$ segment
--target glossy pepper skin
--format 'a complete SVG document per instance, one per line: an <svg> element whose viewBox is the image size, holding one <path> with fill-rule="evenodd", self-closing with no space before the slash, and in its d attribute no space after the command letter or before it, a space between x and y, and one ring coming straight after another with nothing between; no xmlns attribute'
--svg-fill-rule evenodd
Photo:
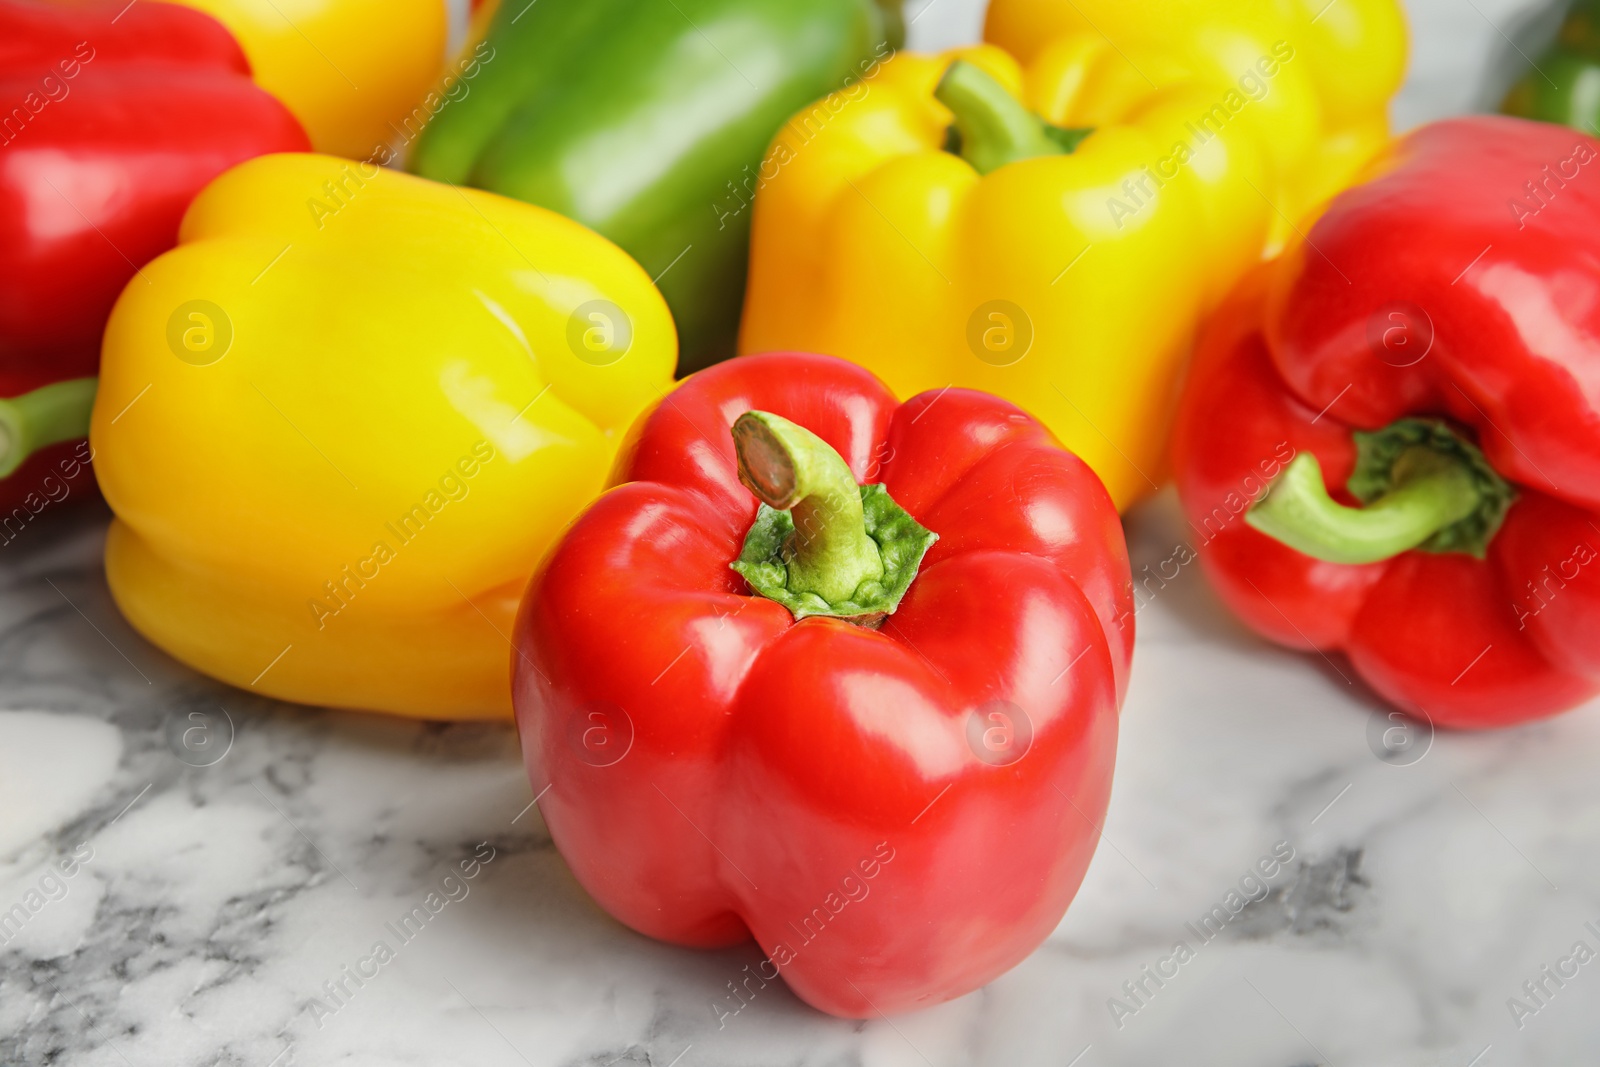
<svg viewBox="0 0 1600 1067"><path fill-rule="evenodd" d="M223 680L284 699L446 720L509 715L508 643L518 598L542 551L603 483L618 441L638 411L668 388L675 355L669 313L646 275L618 249L567 219L511 200L321 155L284 154L259 158L225 173L202 192L185 216L178 248L148 265L119 301L107 329L102 376L91 432L102 491L116 513L105 551L110 592L135 628L182 661Z"/></svg>
<svg viewBox="0 0 1600 1067"><path fill-rule="evenodd" d="M971 991L1017 963L1055 927L1083 877L1108 799L1117 726L1133 637L1129 566L1119 520L1099 480L1031 418L1001 399L957 388L900 403L867 371L828 356L777 354L732 361L693 376L633 428L608 490L568 529L531 582L517 622L514 688L520 739L545 820L576 877L609 913L644 934L686 946L713 947L754 937L768 956L761 977L780 975L803 1000L829 1013L857 1018L929 1005ZM774 413L814 432L847 463L850 482L877 484L937 538L899 607L876 630L834 618L795 618L732 571L758 503L739 478L733 438L745 412Z"/></svg>
<svg viewBox="0 0 1600 1067"><path fill-rule="evenodd" d="M1600 117L1600 0L1570 0L1558 14L1560 22L1553 42L1548 39L1526 51L1514 44L1507 58L1523 71L1500 102L1499 110L1509 115L1562 124L1592 134ZM1529 50L1536 56L1530 64Z"/></svg>
<svg viewBox="0 0 1600 1067"><path fill-rule="evenodd" d="M558 211L613 239L658 281L679 330L682 371L693 371L733 354L747 263L751 198L763 180L762 156L775 131L801 105L858 80L900 42L898 0L682 0L654 5L608 0L547 2L529 7L521 3L500 4L484 41L495 53L466 98L441 111L417 144L410 169L430 178L492 190Z"/></svg>
<svg viewBox="0 0 1600 1067"><path fill-rule="evenodd" d="M306 149L305 133L280 103L252 84L245 56L223 27L206 16L167 4L99 4L69 8L0 0L0 90L11 107L0 118L0 363L9 368L51 367L62 379L95 374L103 325L118 294L140 267L175 243L183 211L201 187L234 164L263 153Z"/></svg>
<svg viewBox="0 0 1600 1067"><path fill-rule="evenodd" d="M1561 127L1487 116L1433 124L1395 143L1373 180L1340 195L1302 243L1243 287L1210 326L1184 397L1173 453L1177 485L1207 571L1224 600L1252 629L1288 647L1346 652L1353 669L1389 702L1447 727L1498 727L1560 712L1600 691L1600 352L1600 196L1577 173L1600 165L1600 144ZM1314 457L1337 504L1372 512L1354 493L1363 437L1418 418L1445 427L1455 439L1473 445L1513 495L1502 523L1476 551L1405 550L1362 562L1329 562L1257 529L1296 471ZM1514 196L1531 176L1553 196L1537 212ZM1324 506L1343 527L1360 517Z"/></svg>
<svg viewBox="0 0 1600 1067"><path fill-rule="evenodd" d="M9 109L0 118L0 541L14 540L48 506L94 494L94 479L84 476L87 432L102 331L116 296L143 264L175 243L180 216L198 189L233 164L266 152L306 148L305 134L284 107L252 83L246 59L223 27L204 15L163 4L91 4L65 8L15 0L0 0L0 97Z"/></svg>
<svg viewBox="0 0 1600 1067"><path fill-rule="evenodd" d="M1268 90L1258 98L1244 85L1251 102L1239 117L1255 124L1269 164L1262 192L1272 203L1272 252L1296 235L1292 226L1349 183L1354 172L1388 141L1387 109L1405 74L1408 32L1401 5L1392 0L1280 3L1275 0L1165 0L1157 6L1120 0L992 0L986 11L984 37L1018 58L1028 69L1029 100L1042 110L1070 83L1085 51L1100 58L1087 72L1094 88L1081 90L1091 109L1115 118L1134 101L1171 92L1171 84L1198 77L1224 87L1234 86L1279 40L1290 44L1296 56L1265 80Z"/></svg>
<svg viewBox="0 0 1600 1067"><path fill-rule="evenodd" d="M384 147L413 135L426 118L415 110L443 71L449 17L444 0L171 0L208 13L224 24L238 41L249 61L257 83L284 103L302 123L317 151L363 160L377 158Z"/></svg>
<svg viewBox="0 0 1600 1067"><path fill-rule="evenodd" d="M993 45L939 57L898 54L855 93L838 93L799 113L778 135L764 169L772 176L757 196L741 352L796 347L839 354L874 370L901 396L953 384L997 393L1026 407L1099 473L1120 508L1161 482L1178 377L1202 315L1321 198L1338 187L1387 137L1383 103L1400 82L1404 36L1392 0L1339 4L1320 23L1267 4L1163 4L1159 17L1142 4L1086 4L1128 30L1100 32L1071 24L1073 5L991 8L990 34L1023 51L1020 61ZM1359 71L1341 70L1330 32L1334 18L1357 17ZM1021 145L1029 123L1092 133L1066 149ZM983 70L997 85L1001 98L984 98L951 77L957 59ZM1007 153L973 151L1010 136L1018 140Z"/></svg>

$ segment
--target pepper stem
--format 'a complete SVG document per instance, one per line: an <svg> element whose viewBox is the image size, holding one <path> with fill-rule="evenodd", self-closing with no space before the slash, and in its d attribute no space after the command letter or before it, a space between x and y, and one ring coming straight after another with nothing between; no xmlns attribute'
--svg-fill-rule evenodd
<svg viewBox="0 0 1600 1067"><path fill-rule="evenodd" d="M1335 502L1327 492L1319 463L1311 453L1300 453L1273 484L1269 493L1246 513L1246 521L1254 528L1303 553L1328 562L1354 564L1377 562L1421 545L1443 529L1475 513L1481 500L1473 473L1465 463L1421 446L1406 452L1396 464L1396 487L1365 507L1348 507Z"/></svg>
<svg viewBox="0 0 1600 1067"><path fill-rule="evenodd" d="M863 582L884 577L884 565L877 543L867 534L860 488L842 457L813 432L768 412L750 411L740 416L732 426L740 479L767 507L791 512L794 533L782 552L788 569L787 589L794 594L814 593L829 602L848 601Z"/></svg>
<svg viewBox="0 0 1600 1067"><path fill-rule="evenodd" d="M1030 111L989 74L972 62L958 59L947 68L933 95L955 115L952 143L981 176L1010 163L1045 156L1069 154L1092 130L1057 128Z"/></svg>
<svg viewBox="0 0 1600 1067"><path fill-rule="evenodd" d="M98 378L88 377L54 383L15 397L0 399L0 478L9 476L37 451L54 444L87 436L91 412L98 384Z"/></svg>
<svg viewBox="0 0 1600 1067"><path fill-rule="evenodd" d="M1246 514L1250 526L1305 554L1329 562L1349 564L1374 563L1412 549L1441 553L1460 552L1483 558L1517 494L1512 486L1496 471L1480 449L1443 420L1406 417L1376 431L1353 433L1358 457L1345 489L1366 506L1346 508L1329 497L1317 459L1307 452L1297 456Z"/></svg>

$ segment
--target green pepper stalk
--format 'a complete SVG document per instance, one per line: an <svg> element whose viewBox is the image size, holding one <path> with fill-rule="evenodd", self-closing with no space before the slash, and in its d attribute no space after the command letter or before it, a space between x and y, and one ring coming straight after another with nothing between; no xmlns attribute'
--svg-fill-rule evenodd
<svg viewBox="0 0 1600 1067"><path fill-rule="evenodd" d="M1364 504L1353 508L1334 501L1327 491L1319 462L1308 452L1296 457L1245 515L1248 525L1313 558L1341 564L1363 564L1381 561L1412 549L1439 552L1465 552L1482 558L1515 495L1509 484L1491 468L1479 449L1442 422L1404 418L1376 433L1357 433L1358 462L1346 488Z"/></svg>
<svg viewBox="0 0 1600 1067"><path fill-rule="evenodd" d="M970 61L956 60L946 71L935 90L935 97L953 112L954 120L948 139L948 149L959 154L983 176L1009 163L1046 156L1070 154L1093 129L1069 129L1051 125L1024 107L993 77Z"/></svg>
<svg viewBox="0 0 1600 1067"><path fill-rule="evenodd" d="M90 416L98 384L98 378L88 377L52 383L15 397L0 399L0 478L9 477L34 453L51 445L87 436Z"/></svg>
<svg viewBox="0 0 1600 1067"><path fill-rule="evenodd" d="M843 459L814 433L778 416L754 410L739 417L732 430L737 450L740 480L769 508L790 511L794 529L792 541L785 553L788 566L788 590L797 593L814 593L829 601L841 601L851 596L862 582L883 577L883 563L877 544L867 536L859 489Z"/></svg>
<svg viewBox="0 0 1600 1067"><path fill-rule="evenodd" d="M893 612L914 578L924 554L938 538L896 504L881 485L858 486L843 458L816 434L778 415L752 410L738 417L732 428L740 479L762 503L733 569L742 574L755 592L785 605L797 619L812 615L836 616L871 626Z"/></svg>

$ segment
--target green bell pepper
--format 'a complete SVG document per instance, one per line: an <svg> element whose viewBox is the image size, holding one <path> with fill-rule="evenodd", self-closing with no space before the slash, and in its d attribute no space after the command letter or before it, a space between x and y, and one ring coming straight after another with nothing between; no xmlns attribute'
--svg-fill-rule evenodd
<svg viewBox="0 0 1600 1067"><path fill-rule="evenodd" d="M555 210L592 228L630 253L656 281L673 314L680 335L679 373L694 371L733 355L744 290L752 200L768 145L786 121L804 105L867 75L904 40L899 0L544 0L504 0L486 33L496 61L482 66L468 93L441 110L419 138L408 166L424 177L483 188Z"/></svg>
<svg viewBox="0 0 1600 1067"><path fill-rule="evenodd" d="M1506 94L1499 108L1503 113L1570 126L1592 136L1600 136L1600 40L1600 0L1573 0L1567 3L1553 43L1547 35L1532 51L1538 56L1529 66L1526 60L1527 50L1522 53L1526 69ZM1550 11L1544 19L1529 23L1529 36L1539 32L1537 24L1555 13Z"/></svg>

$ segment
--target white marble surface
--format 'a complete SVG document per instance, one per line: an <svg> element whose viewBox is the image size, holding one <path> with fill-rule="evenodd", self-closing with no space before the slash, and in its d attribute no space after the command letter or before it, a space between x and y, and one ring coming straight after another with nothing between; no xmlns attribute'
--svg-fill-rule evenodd
<svg viewBox="0 0 1600 1067"><path fill-rule="evenodd" d="M1368 734L1389 724L1324 661L1265 648L1226 616L1191 566L1144 609L1106 838L1064 923L1026 963L982 991L921 1015L858 1024L822 1017L774 985L719 1030L712 1007L756 950L692 953L653 943L610 922L576 887L539 821L508 727L440 727L276 705L195 677L134 636L110 604L98 564L106 513L93 506L44 518L0 551L0 907L39 905L0 953L0 1064L123 1067L466 1065L982 1065L1480 1067L1593 1063L1600 1051L1600 963L1587 963L1518 1028L1506 1001L1600 928L1600 705L1543 724L1482 736L1437 736L1421 759L1401 767L1376 758ZM1505 0L1438 0L1413 5L1418 71L1396 111L1407 124L1467 107L1478 69L1516 5ZM1115 1022L1107 1002L1162 957L1275 846L1295 853L1272 887L1131 1014ZM437 890L445 902L431 922L336 1009L322 987L362 959L392 923ZM1184 534L1171 500L1163 497L1129 519L1138 564L1165 559ZM977 3L935 0L913 28L922 46L958 41L976 31ZM466 860L475 877L444 882Z"/></svg>

